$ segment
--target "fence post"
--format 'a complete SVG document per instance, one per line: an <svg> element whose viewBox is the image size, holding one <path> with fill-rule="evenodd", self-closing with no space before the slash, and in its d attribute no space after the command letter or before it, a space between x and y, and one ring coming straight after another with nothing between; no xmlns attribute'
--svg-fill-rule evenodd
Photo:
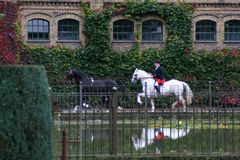
<svg viewBox="0 0 240 160"><path fill-rule="evenodd" d="M67 144L68 144L66 131L65 128L62 132L62 153L61 160L67 160Z"/></svg>
<svg viewBox="0 0 240 160"><path fill-rule="evenodd" d="M82 131L82 125L81 127L82 123L82 118L83 102L83 94L82 92L83 88L81 80L79 83L79 95L80 93L79 98L79 104L80 102L79 107L80 105L79 112L79 116L78 114L79 118L79 141L80 139L79 147L79 151L80 159L82 159L82 134L83 136ZM77 156L78 158L76 159L79 159L79 156Z"/></svg>
<svg viewBox="0 0 240 160"><path fill-rule="evenodd" d="M146 145L145 149L145 153L147 156L148 150L148 114L147 116L148 112L147 97L147 83L143 84L145 85L145 90L144 91L145 97L144 95L145 107L144 119L145 127L145 147Z"/></svg>
<svg viewBox="0 0 240 160"><path fill-rule="evenodd" d="M213 82L209 81L209 154L211 154L212 150L211 133L211 115L212 101L212 83Z"/></svg>
<svg viewBox="0 0 240 160"><path fill-rule="evenodd" d="M212 83L213 82L209 81L209 108L213 107L212 106Z"/></svg>
<svg viewBox="0 0 240 160"><path fill-rule="evenodd" d="M116 92L113 93L112 102L112 106L110 110L110 147L111 145L110 150L110 154L113 155L117 155L117 110L118 100L118 96Z"/></svg>

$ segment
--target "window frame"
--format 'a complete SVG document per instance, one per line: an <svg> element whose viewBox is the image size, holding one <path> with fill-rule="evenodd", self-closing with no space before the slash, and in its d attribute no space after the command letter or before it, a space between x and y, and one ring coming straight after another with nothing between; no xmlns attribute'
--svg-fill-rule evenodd
<svg viewBox="0 0 240 160"><path fill-rule="evenodd" d="M69 18L65 18L67 19L63 19L59 20L57 24L58 24L57 29L57 37L58 41L79 41L80 39L80 22L77 20ZM62 22L69 23L69 22L73 22L76 24L59 24ZM71 36L65 36L65 38L64 38L63 34L64 35L72 35L72 39L71 37L70 39ZM73 28L75 28L75 30L70 30ZM62 35L60 36L59 36L60 34ZM61 30L60 28L61 26ZM62 36L63 36L63 37L60 37Z"/></svg>
<svg viewBox="0 0 240 160"><path fill-rule="evenodd" d="M217 40L217 23L215 21L206 19L204 20L200 20L195 23L196 24L195 35L195 40L198 42L216 42ZM203 23L204 24L199 24L199 23ZM199 30L201 31L198 31Z"/></svg>
<svg viewBox="0 0 240 160"><path fill-rule="evenodd" d="M142 22L142 42L163 42L163 22L161 20L153 19L149 19ZM144 32L144 29L149 29L149 28L153 30L155 29L159 30L158 29L159 26L161 30L160 32L156 31L155 33L153 32ZM152 26L153 25L145 26L144 27L144 23L148 23L148 22L152 22L156 23ZM150 37L152 38L148 39L144 39L144 35L148 35L146 34L150 34ZM157 34L161 35L159 37L159 39L155 39L151 37L155 37L153 36L155 35ZM157 21L160 24L156 24Z"/></svg>
<svg viewBox="0 0 240 160"><path fill-rule="evenodd" d="M224 42L240 42L240 24L240 20L234 19L230 19L232 20L229 20L225 22L224 23ZM233 23L236 22L239 24L237 27L237 25L233 26L234 25L229 26L228 25L227 27L228 23ZM227 39L226 37L234 37L233 39L231 38ZM239 30L237 32L233 30L237 30L235 29ZM229 30L228 32L225 30ZM231 29L232 31L230 31ZM237 37L239 38L236 38Z"/></svg>
<svg viewBox="0 0 240 160"><path fill-rule="evenodd" d="M134 27L135 23L132 21L128 19L120 19L113 22L113 27L112 40L116 42L116 41L121 42L121 41L126 42L133 42L135 38L134 35ZM122 23L126 22L127 22L127 24L125 27L124 24L121 24ZM114 31L118 29L122 31ZM120 24L116 24L116 23L120 23ZM116 37L118 38L115 38Z"/></svg>
<svg viewBox="0 0 240 160"><path fill-rule="evenodd" d="M27 21L27 40L30 41L49 41L50 39L50 28L49 21L45 19L39 18L33 18L35 19L31 19Z"/></svg>

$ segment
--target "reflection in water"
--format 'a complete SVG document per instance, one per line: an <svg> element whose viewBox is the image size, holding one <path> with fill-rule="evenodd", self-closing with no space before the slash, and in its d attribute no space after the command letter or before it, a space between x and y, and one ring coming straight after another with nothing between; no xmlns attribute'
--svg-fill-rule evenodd
<svg viewBox="0 0 240 160"><path fill-rule="evenodd" d="M170 128L158 128L160 129L148 128L147 131L147 136L146 133L146 129L144 128L143 127L142 132L140 137L136 136L132 136L132 140L134 148L137 150L141 149L146 147L146 145L150 145L154 143L154 142L161 141L165 139L171 139L175 140L182 137L186 136L190 131L190 129L186 129ZM156 146L156 153L160 153L160 146Z"/></svg>

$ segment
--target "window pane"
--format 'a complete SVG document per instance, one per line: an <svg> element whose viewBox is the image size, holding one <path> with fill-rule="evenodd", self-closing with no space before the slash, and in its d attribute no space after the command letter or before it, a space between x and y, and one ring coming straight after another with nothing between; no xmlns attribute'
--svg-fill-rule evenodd
<svg viewBox="0 0 240 160"><path fill-rule="evenodd" d="M44 21L44 26L49 26L49 23L46 21Z"/></svg>
<svg viewBox="0 0 240 160"><path fill-rule="evenodd" d="M32 25L30 26L29 24L27 27L27 31L29 32L33 32Z"/></svg>
<svg viewBox="0 0 240 160"><path fill-rule="evenodd" d="M58 22L58 39L61 40L75 40L79 39L79 22L75 20L71 19L63 19Z"/></svg>
<svg viewBox="0 0 240 160"><path fill-rule="evenodd" d="M33 24L33 21L28 21L27 25L30 26L34 25Z"/></svg>
<svg viewBox="0 0 240 160"><path fill-rule="evenodd" d="M44 35L44 33L39 33L39 39L43 39Z"/></svg>
<svg viewBox="0 0 240 160"><path fill-rule="evenodd" d="M37 40L47 40L49 36L49 25L48 21L41 19L35 19L28 21L28 27L27 25L28 31L28 39ZM48 36L45 36L46 35Z"/></svg>
<svg viewBox="0 0 240 160"><path fill-rule="evenodd" d="M201 20L196 23L196 40L207 41L217 40L216 39L216 22L209 20Z"/></svg>
<svg viewBox="0 0 240 160"><path fill-rule="evenodd" d="M38 20L38 24L39 26L43 26L43 20Z"/></svg>
<svg viewBox="0 0 240 160"><path fill-rule="evenodd" d="M28 39L32 39L32 33L28 33Z"/></svg>
<svg viewBox="0 0 240 160"><path fill-rule="evenodd" d="M133 40L134 24L132 21L128 20L118 20L114 22L113 23L113 39L116 40Z"/></svg>
<svg viewBox="0 0 240 160"><path fill-rule="evenodd" d="M38 39L38 34L37 33L33 33L33 39Z"/></svg>
<svg viewBox="0 0 240 160"><path fill-rule="evenodd" d="M38 24L38 20L33 20L33 23L32 24L37 26Z"/></svg>
<svg viewBox="0 0 240 160"><path fill-rule="evenodd" d="M38 32L38 26L33 26L33 32Z"/></svg>
<svg viewBox="0 0 240 160"><path fill-rule="evenodd" d="M48 33L49 31L48 26L44 26L43 31L43 32Z"/></svg>
<svg viewBox="0 0 240 160"><path fill-rule="evenodd" d="M44 33L44 39L49 39L49 34L48 33Z"/></svg>
<svg viewBox="0 0 240 160"><path fill-rule="evenodd" d="M44 29L43 30L43 26L39 26L38 30L41 34L42 33Z"/></svg>
<svg viewBox="0 0 240 160"><path fill-rule="evenodd" d="M156 20L150 19L152 20L147 20L143 22L142 27L142 40L145 41L162 41L162 22L158 20Z"/></svg>
<svg viewBox="0 0 240 160"><path fill-rule="evenodd" d="M230 20L224 23L226 24L224 25L225 27L224 32L225 30L224 39L224 40L233 41L240 41L240 20Z"/></svg>

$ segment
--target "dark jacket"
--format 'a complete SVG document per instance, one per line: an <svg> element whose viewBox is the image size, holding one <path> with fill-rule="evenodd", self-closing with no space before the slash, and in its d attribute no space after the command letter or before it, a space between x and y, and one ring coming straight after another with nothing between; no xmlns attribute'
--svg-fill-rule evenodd
<svg viewBox="0 0 240 160"><path fill-rule="evenodd" d="M158 66L155 70L155 79L159 79L163 80L164 78L163 72L161 66Z"/></svg>

